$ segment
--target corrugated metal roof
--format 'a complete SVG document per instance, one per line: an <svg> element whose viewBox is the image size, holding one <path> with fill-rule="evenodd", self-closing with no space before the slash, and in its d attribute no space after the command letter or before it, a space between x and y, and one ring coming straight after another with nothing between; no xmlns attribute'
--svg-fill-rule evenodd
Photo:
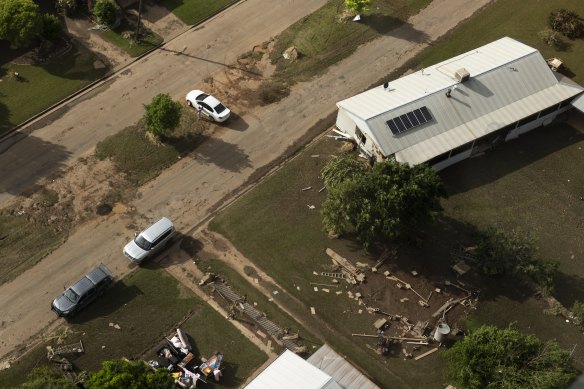
<svg viewBox="0 0 584 389"><path fill-rule="evenodd" d="M583 113L584 113L584 94L583 94L574 99L571 103L572 106L577 109Z"/></svg>
<svg viewBox="0 0 584 389"><path fill-rule="evenodd" d="M381 86L337 103L338 107L347 111L354 118L362 119L385 155L395 154L398 159L412 163L419 163L514 122L518 119L534 113L581 93L584 89L576 84L558 81L539 52L535 49L507 37L433 66L391 82L387 91ZM397 135L392 134L386 121L416 109L426 105L433 117L430 122ZM453 74L460 68L464 68L470 72L470 80L459 84ZM445 96L445 92L456 85L449 98Z"/></svg>
<svg viewBox="0 0 584 389"><path fill-rule="evenodd" d="M330 376L297 355L287 350L273 362L252 381L244 388L249 389L272 389L276 388L287 389L295 389L299 388L312 389L343 389Z"/></svg>
<svg viewBox="0 0 584 389"><path fill-rule="evenodd" d="M325 344L307 359L307 361L326 373L328 374L345 389L381 389L373 383L340 355L335 352L332 348Z"/></svg>

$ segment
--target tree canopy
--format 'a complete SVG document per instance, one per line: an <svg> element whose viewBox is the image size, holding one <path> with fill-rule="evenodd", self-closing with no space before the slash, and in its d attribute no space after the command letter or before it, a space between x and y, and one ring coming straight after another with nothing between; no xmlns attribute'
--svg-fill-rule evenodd
<svg viewBox="0 0 584 389"><path fill-rule="evenodd" d="M65 378L62 372L45 367L41 368L35 368L27 375L27 381L20 386L21 389L45 389L49 388L54 389L76 389L77 387L74 383Z"/></svg>
<svg viewBox="0 0 584 389"><path fill-rule="evenodd" d="M327 196L322 208L323 224L325 230L341 234L353 230L366 249L377 240L402 237L416 233L419 228L432 221L441 211L440 198L446 195L439 176L427 165L417 165L413 167L393 161L386 161L375 164L372 169L356 160L351 154L331 160L324 168L321 173L328 191Z"/></svg>
<svg viewBox="0 0 584 389"><path fill-rule="evenodd" d="M9 41L11 45L18 47L25 47L30 45L36 36L42 32L42 22L38 5L32 0L2 0L0 3L0 39L4 39Z"/></svg>
<svg viewBox="0 0 584 389"><path fill-rule="evenodd" d="M116 22L118 15L118 7L113 0L96 0L94 4L92 12L97 18L98 22L106 25L111 26Z"/></svg>
<svg viewBox="0 0 584 389"><path fill-rule="evenodd" d="M145 108L144 121L146 129L155 135L160 136L165 135L176 128L180 124L181 111L181 107L180 103L173 101L171 97L167 94L157 94L152 100L150 104L144 106Z"/></svg>
<svg viewBox="0 0 584 389"><path fill-rule="evenodd" d="M371 0L344 0L347 10L353 14L360 15L360 14L368 9L371 3Z"/></svg>
<svg viewBox="0 0 584 389"><path fill-rule="evenodd" d="M172 389L174 382L166 369L162 369L154 370L143 361L131 361L124 359L118 360L103 361L103 368L99 371L90 375L84 384L84 389L168 389Z"/></svg>
<svg viewBox="0 0 584 389"><path fill-rule="evenodd" d="M502 329L492 326L483 326L471 333L448 350L444 354L448 362L446 375L452 385L460 389L467 388L520 388L538 389L565 388L575 376L575 370L572 366L572 360L568 352L562 350L555 341L543 342L533 335L529 334L522 334L513 327Z"/></svg>

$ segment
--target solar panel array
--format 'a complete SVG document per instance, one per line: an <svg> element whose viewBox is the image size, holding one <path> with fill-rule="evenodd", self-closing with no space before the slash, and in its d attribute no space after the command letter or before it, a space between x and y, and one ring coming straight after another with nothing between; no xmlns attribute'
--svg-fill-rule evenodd
<svg viewBox="0 0 584 389"><path fill-rule="evenodd" d="M420 108L386 121L388 126L394 135L397 135L406 131L424 124L428 122L433 119L432 116L426 106Z"/></svg>

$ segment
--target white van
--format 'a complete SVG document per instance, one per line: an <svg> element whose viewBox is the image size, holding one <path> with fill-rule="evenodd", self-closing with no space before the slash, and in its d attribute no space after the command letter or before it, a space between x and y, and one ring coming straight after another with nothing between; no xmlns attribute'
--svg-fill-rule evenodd
<svg viewBox="0 0 584 389"><path fill-rule="evenodd" d="M172 222L168 218L164 217L140 233L136 235L135 239L128 243L124 248L123 252L125 256L135 263L139 264L145 259L154 255L164 247L171 240L175 233L175 228Z"/></svg>

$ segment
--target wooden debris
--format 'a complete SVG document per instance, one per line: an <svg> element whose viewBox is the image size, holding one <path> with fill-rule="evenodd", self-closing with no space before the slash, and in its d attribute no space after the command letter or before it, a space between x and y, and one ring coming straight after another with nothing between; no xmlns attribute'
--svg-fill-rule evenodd
<svg viewBox="0 0 584 389"><path fill-rule="evenodd" d="M256 331L256 332L260 337L265 338L267 337L267 335L261 331L259 330Z"/></svg>
<svg viewBox="0 0 584 389"><path fill-rule="evenodd" d="M432 316L433 317L437 317L443 313L441 312L444 312L448 310L452 307L468 297L469 296L465 297L454 300L452 298L450 299L439 308Z"/></svg>
<svg viewBox="0 0 584 389"><path fill-rule="evenodd" d="M329 255L334 263L338 265L359 281L364 280L364 275L360 273L359 269L356 268L352 263L329 248L327 248L326 251L327 255Z"/></svg>
<svg viewBox="0 0 584 389"><path fill-rule="evenodd" d="M419 355L414 358L416 361L425 357L437 351L438 349L439 348L434 348L425 353Z"/></svg>
<svg viewBox="0 0 584 389"><path fill-rule="evenodd" d="M318 292L319 288L318 290L318 287L315 286L314 289L315 292Z"/></svg>
<svg viewBox="0 0 584 389"><path fill-rule="evenodd" d="M320 289L324 292L328 293L331 291L328 289L324 288Z"/></svg>
<svg viewBox="0 0 584 389"><path fill-rule="evenodd" d="M384 329L388 324L388 323L387 319L381 318L375 321L373 325L374 325L375 328L380 331Z"/></svg>
<svg viewBox="0 0 584 389"><path fill-rule="evenodd" d="M391 275L391 273L390 272L386 270L383 274L383 275L387 277Z"/></svg>
<svg viewBox="0 0 584 389"><path fill-rule="evenodd" d="M346 278L346 275L342 273L325 272L321 272L320 275L329 277L337 279L337 278L340 279Z"/></svg>
<svg viewBox="0 0 584 389"><path fill-rule="evenodd" d="M407 348L402 348L402 351L405 357L409 359L413 357L412 353L407 350L405 349Z"/></svg>
<svg viewBox="0 0 584 389"><path fill-rule="evenodd" d="M409 298L405 297L403 298L401 298L400 301L401 302L403 303L409 300Z"/></svg>
<svg viewBox="0 0 584 389"><path fill-rule="evenodd" d="M316 314L315 309L316 308L312 307L310 309L312 315L315 315Z"/></svg>
<svg viewBox="0 0 584 389"><path fill-rule="evenodd" d="M318 193L321 193L325 188L325 186L323 186L323 187L319 189Z"/></svg>
<svg viewBox="0 0 584 389"><path fill-rule="evenodd" d="M300 189L303 191L307 191L313 188L310 186Z"/></svg>
<svg viewBox="0 0 584 389"><path fill-rule="evenodd" d="M330 287L338 287L338 285L332 284L328 284L320 283L310 282L310 285L314 285ZM317 291L316 289L315 291Z"/></svg>
<svg viewBox="0 0 584 389"><path fill-rule="evenodd" d="M374 267L378 269L388 258L393 257L395 258L397 254L397 250L391 250L386 249L381 255L379 260L375 265Z"/></svg>
<svg viewBox="0 0 584 389"><path fill-rule="evenodd" d="M412 274L412 276L416 277L418 274L418 272L414 270L413 269L410 273Z"/></svg>

